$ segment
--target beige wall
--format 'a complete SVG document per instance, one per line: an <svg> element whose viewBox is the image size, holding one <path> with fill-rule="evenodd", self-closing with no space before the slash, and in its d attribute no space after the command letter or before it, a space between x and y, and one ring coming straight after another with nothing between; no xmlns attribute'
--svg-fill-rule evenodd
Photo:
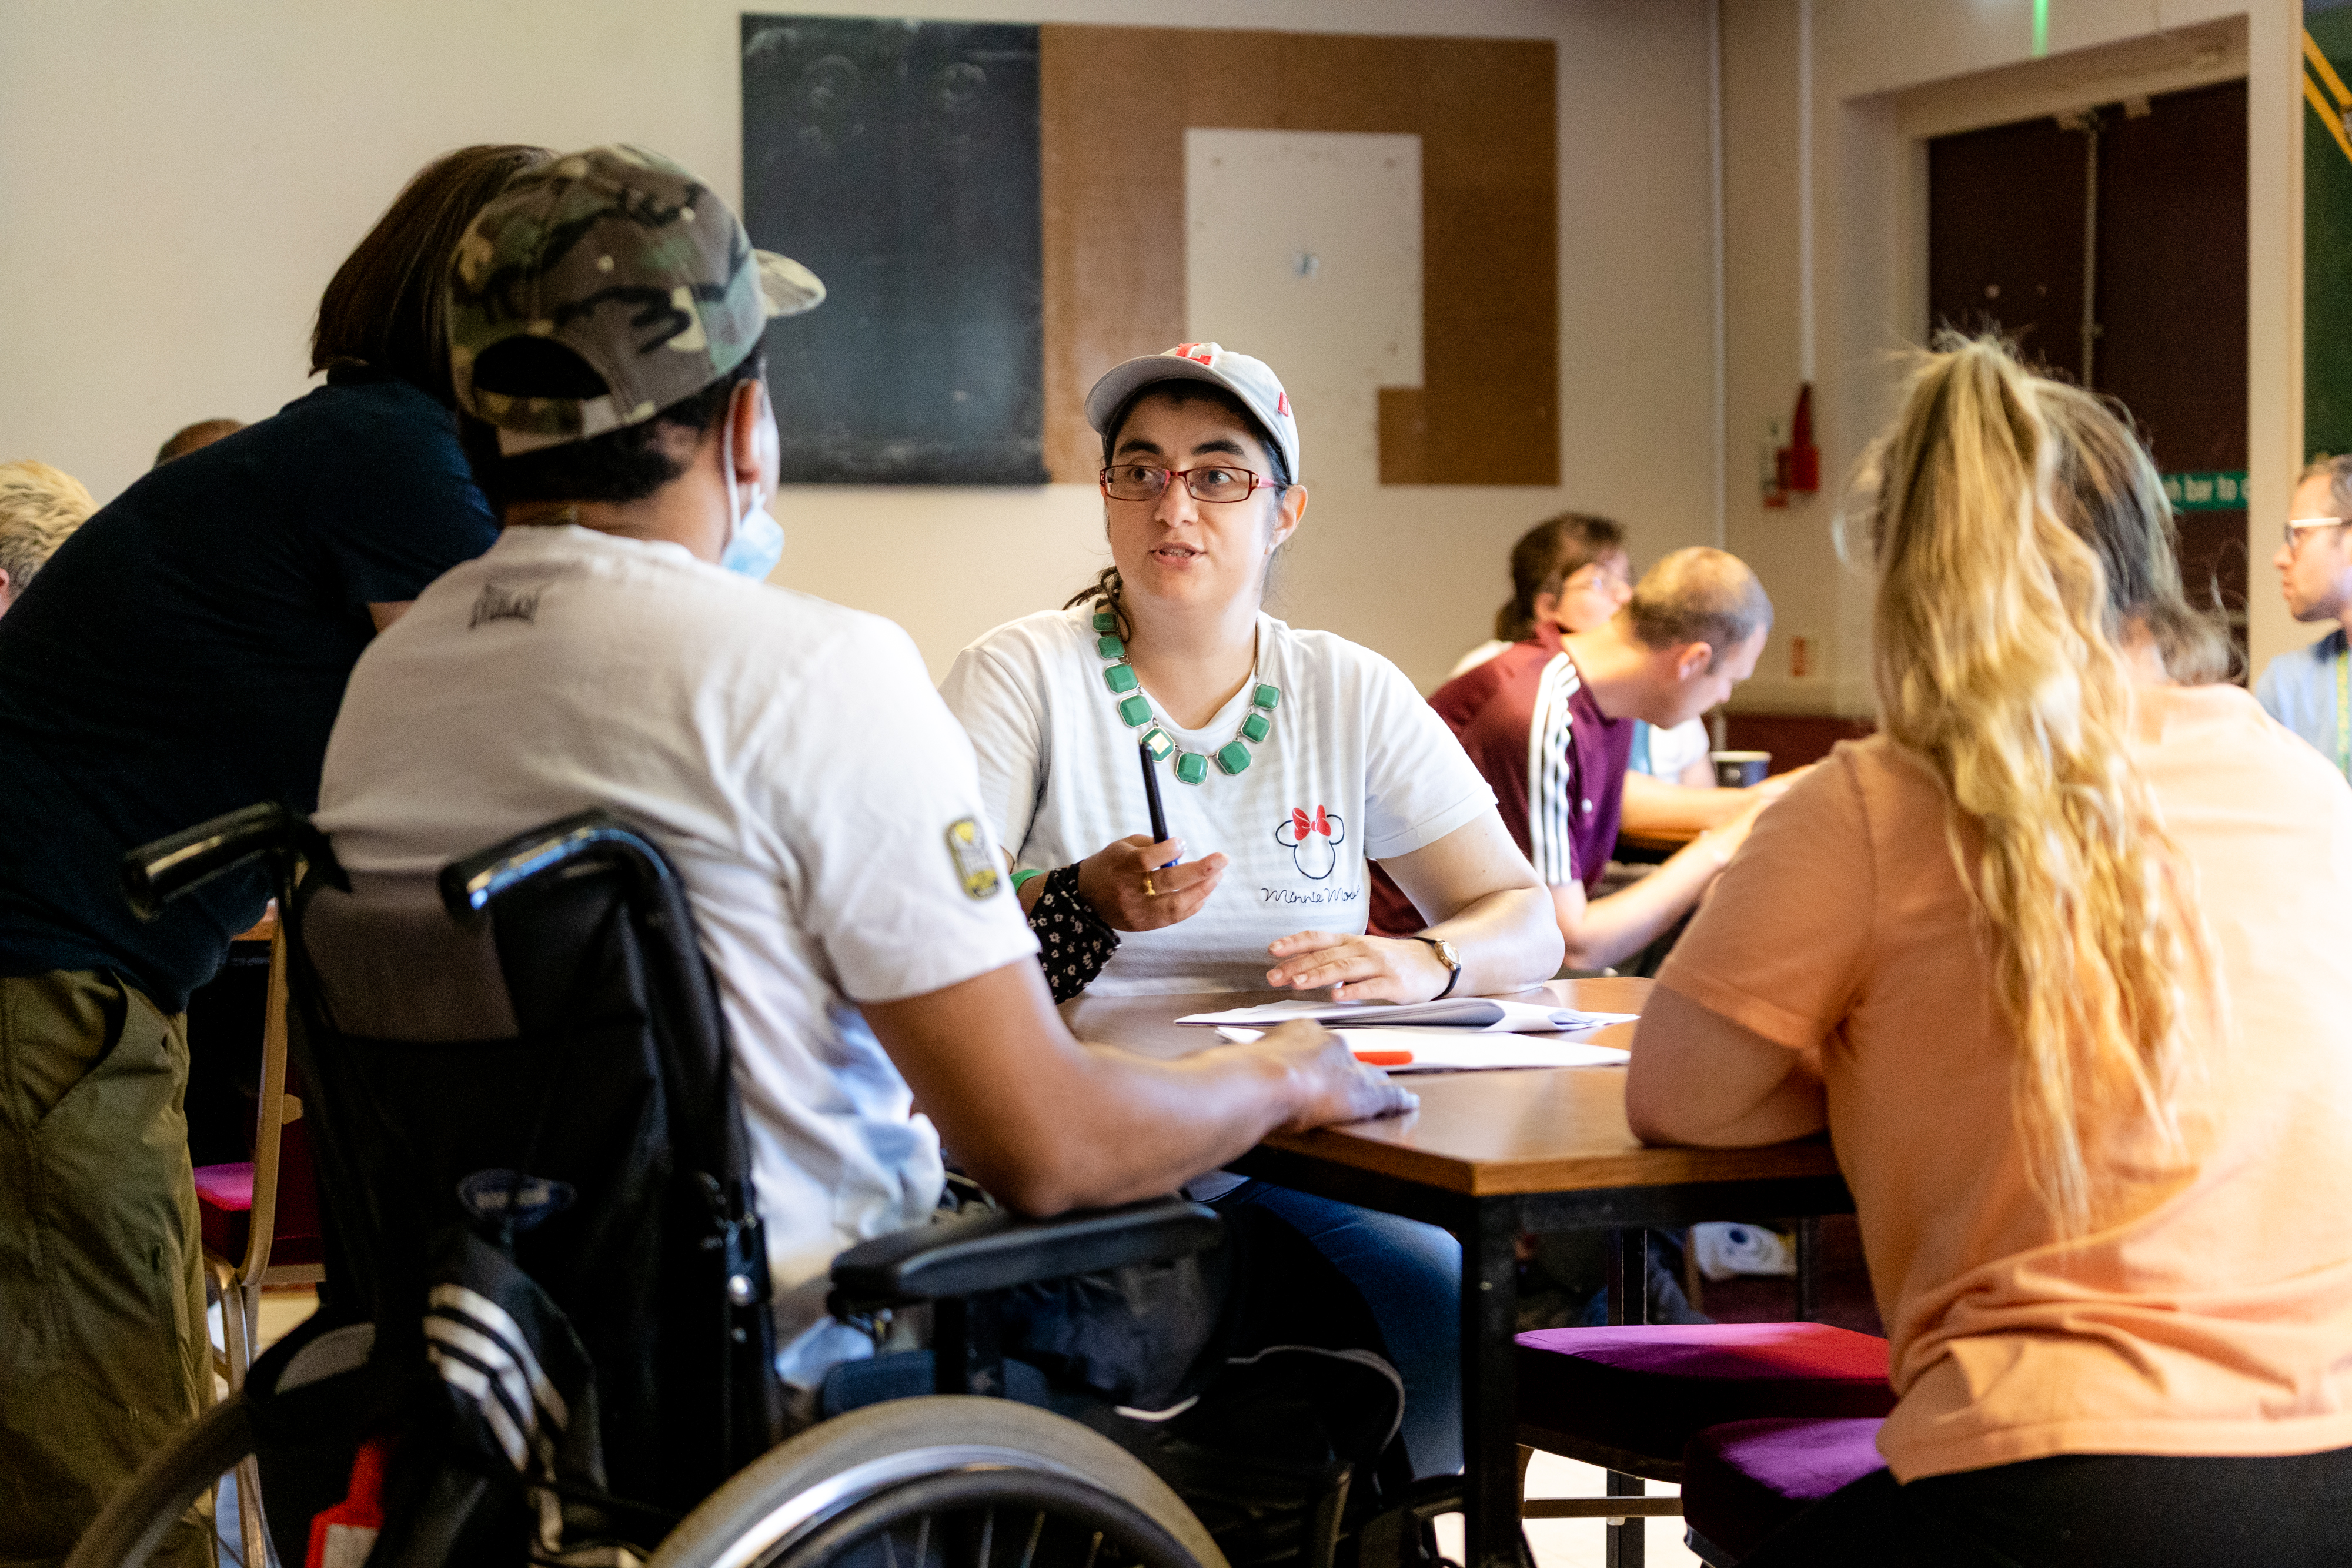
<svg viewBox="0 0 2352 1568"><path fill-rule="evenodd" d="M2250 80L2250 298L2252 639L2254 665L2306 638L2279 609L2268 562L2301 447L2300 5L2290 0L2077 0L2052 6L2050 57L2032 59L2029 0L1723 0L1727 298L1727 543L1762 573L1780 611L1773 642L1736 705L1755 710L1868 713L1868 579L1840 560L1834 540L1847 479L1864 446L1891 410L1897 352L1925 336L1925 139L1950 131L2242 75ZM1766 419L1786 417L1807 356L1800 219L1800 55L1810 16L1812 364L1824 489L1784 512L1763 507L1754 475ZM1801 681L1790 675L1789 639L1813 639L1816 674Z"/></svg>
<svg viewBox="0 0 2352 1568"><path fill-rule="evenodd" d="M286 0L196 7L150 0L79 0L75 5L0 5L0 290L12 318L0 397L0 457L35 455L79 475L105 498L137 476L165 434L203 415L261 416L304 390L304 339L325 278L406 175L436 153L468 141L531 141L563 147L623 138L666 150L733 196L741 181L737 7L698 0L420 0L331 6ZM1559 41L1563 477L1559 489L1393 489L1341 481L1319 487L1274 608L1298 623L1331 627L1388 652L1426 687L1475 639L1503 592L1502 553L1528 522L1568 506L1609 511L1631 524L1639 558L1712 537L1714 405L1706 0L1198 0L1181 12L1186 25L1548 37ZM778 580L897 618L913 632L935 672L988 625L1058 600L1103 562L1097 503L1090 490L851 489L788 489L777 508L791 540ZM1167 25L1170 8L1140 0L930 0L927 16ZM774 9L872 15L887 6L799 0Z"/></svg>

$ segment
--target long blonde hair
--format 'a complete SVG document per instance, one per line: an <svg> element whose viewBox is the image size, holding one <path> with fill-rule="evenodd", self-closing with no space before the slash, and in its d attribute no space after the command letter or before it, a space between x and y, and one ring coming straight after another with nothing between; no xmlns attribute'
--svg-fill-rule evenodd
<svg viewBox="0 0 2352 1568"><path fill-rule="evenodd" d="M2126 747L2133 692L2121 642L2126 632L2193 622L2168 556L2168 517L2147 517L2129 495L2162 497L2144 451L2128 435L2103 444L2137 463L2117 504L2088 507L2068 491L2110 465L2082 462L2080 433L2114 417L2079 393L2029 375L2000 343L1947 338L1918 367L1900 416L1873 455L1877 574L1874 659L1882 730L1944 783L1953 805L1949 835L1992 966L1996 1003L2015 1040L2013 1110L2030 1176L2064 1232L2081 1231L2092 1215L2085 1130L2135 1113L2175 1155L2183 1147L2174 1097L2199 1027L2220 1019L2218 981L2188 868ZM1972 876L1962 823L1982 832Z"/></svg>

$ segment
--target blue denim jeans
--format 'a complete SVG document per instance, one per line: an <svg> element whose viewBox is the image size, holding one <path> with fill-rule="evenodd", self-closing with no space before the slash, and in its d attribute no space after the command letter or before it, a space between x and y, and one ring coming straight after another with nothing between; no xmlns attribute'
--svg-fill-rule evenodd
<svg viewBox="0 0 2352 1568"><path fill-rule="evenodd" d="M1416 1478L1455 1473L1462 1469L1459 1382L1460 1245L1451 1234L1440 1228L1307 1195L1255 1179L1211 1201L1215 1208L1262 1206L1301 1234L1355 1286L1381 1332L1388 1358L1402 1378L1406 1397L1402 1434Z"/></svg>

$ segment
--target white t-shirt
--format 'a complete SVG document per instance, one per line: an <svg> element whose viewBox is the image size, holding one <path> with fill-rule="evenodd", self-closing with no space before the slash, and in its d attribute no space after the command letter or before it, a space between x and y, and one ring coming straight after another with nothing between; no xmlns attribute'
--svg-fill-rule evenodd
<svg viewBox="0 0 2352 1568"><path fill-rule="evenodd" d="M1694 761L1706 760L1713 744L1705 720L1694 718L1666 729L1646 725L1647 766L1642 770L1654 778L1672 783L1681 783L1681 773Z"/></svg>
<svg viewBox="0 0 2352 1568"><path fill-rule="evenodd" d="M601 804L646 831L680 871L728 1019L767 1238L786 1376L810 1385L831 1363L866 1354L867 1340L823 1315L831 1258L856 1241L921 1221L936 1204L942 1179L937 1134L853 1005L929 993L1034 954L1034 943L1002 876L985 827L960 857L949 837L958 822L986 821L968 742L934 693L909 638L885 620L763 585L696 559L682 548L566 528L510 528L488 553L434 581L398 623L373 642L355 667L325 758L319 820L352 871L415 874L566 814Z"/></svg>
<svg viewBox="0 0 2352 1568"><path fill-rule="evenodd" d="M1153 702L1152 715L1182 750L1208 754L1235 739L1259 682L1279 688L1271 731L1243 772L1228 776L1212 760L1200 785L1178 782L1172 760L1160 764L1160 792L1170 830L1192 861L1220 851L1231 859L1218 889L1192 918L1153 932L1120 933L1122 945L1090 988L1098 993L1160 993L1265 988L1270 941L1304 930L1363 932L1370 911L1366 862L1411 853L1494 809L1494 795L1442 720L1389 660L1325 632L1300 632L1261 613L1255 676L1200 730L1177 727ZM1018 864L1045 870L1068 864L1151 826L1136 746L1144 729L1127 725L1106 682L1088 606L1030 615L993 630L958 655L941 692L972 739L990 818Z"/></svg>

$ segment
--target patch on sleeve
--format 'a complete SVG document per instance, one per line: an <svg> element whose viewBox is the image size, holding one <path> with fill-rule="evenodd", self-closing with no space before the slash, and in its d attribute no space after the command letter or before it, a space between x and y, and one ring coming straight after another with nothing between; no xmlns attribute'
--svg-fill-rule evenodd
<svg viewBox="0 0 2352 1568"><path fill-rule="evenodd" d="M975 818L966 817L950 823L944 834L957 874L968 896L976 901L987 899L996 893L1003 880L995 863L995 856L983 837Z"/></svg>

